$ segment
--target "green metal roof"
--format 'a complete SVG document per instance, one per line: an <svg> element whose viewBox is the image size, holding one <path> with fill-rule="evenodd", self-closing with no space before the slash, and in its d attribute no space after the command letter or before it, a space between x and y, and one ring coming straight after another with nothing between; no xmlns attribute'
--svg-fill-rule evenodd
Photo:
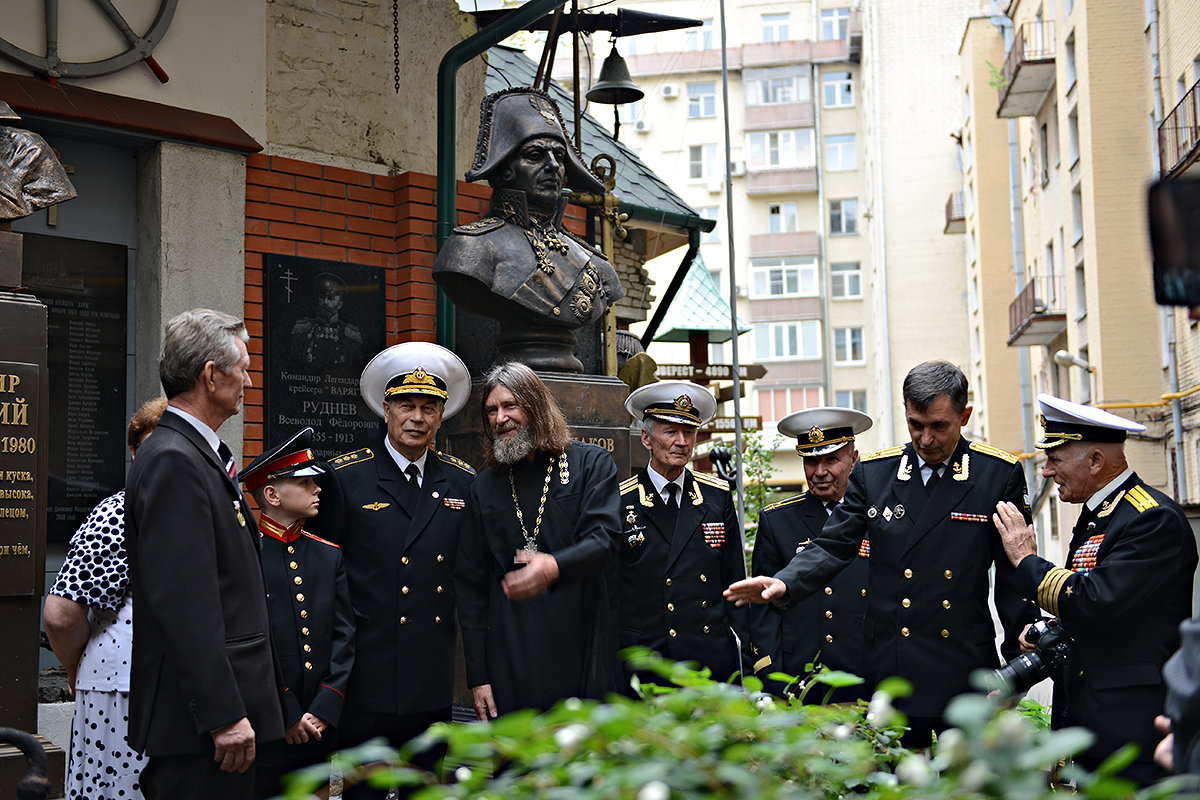
<svg viewBox="0 0 1200 800"><path fill-rule="evenodd" d="M638 218L651 221L663 215L690 217L696 222L681 227L711 230L716 222L702 218L631 150L612 138L607 127L585 111L581 118L581 149L588 163L597 155L604 153L612 155L616 163L616 191L620 196L623 208ZM535 78L537 65L521 51L507 46L494 46L487 51L486 92L491 93L518 86L531 86ZM559 105L564 118L570 120L573 115L572 95L553 80L548 90ZM606 111L611 113L611 106L601 106Z"/></svg>
<svg viewBox="0 0 1200 800"><path fill-rule="evenodd" d="M661 332L653 340L664 342L687 342L691 333L708 333L709 343L724 343L732 338L730 327L731 306L722 296L701 256L697 254L674 301L663 318L660 328ZM739 334L749 332L752 328L739 317L737 322Z"/></svg>

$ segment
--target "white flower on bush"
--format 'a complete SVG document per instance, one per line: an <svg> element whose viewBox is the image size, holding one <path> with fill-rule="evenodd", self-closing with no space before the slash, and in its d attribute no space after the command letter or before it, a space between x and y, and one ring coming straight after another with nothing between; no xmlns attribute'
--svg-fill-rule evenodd
<svg viewBox="0 0 1200 800"><path fill-rule="evenodd" d="M949 728L938 735L936 747L936 762L940 768L955 767L965 764L969 757L968 744L965 736L959 728Z"/></svg>
<svg viewBox="0 0 1200 800"><path fill-rule="evenodd" d="M454 775L457 782L466 782L471 778L472 772L467 766L460 766L455 770Z"/></svg>
<svg viewBox="0 0 1200 800"><path fill-rule="evenodd" d="M922 755L910 755L900 762L896 769L896 776L902 782L919 788L929 785L933 778L934 774L928 762Z"/></svg>
<svg viewBox="0 0 1200 800"><path fill-rule="evenodd" d="M895 716L895 711L892 705L892 699L890 695L884 692L876 691L870 700L865 718L867 723L876 728L883 728L888 726Z"/></svg>
<svg viewBox="0 0 1200 800"><path fill-rule="evenodd" d="M852 727L843 723L835 727L832 733L832 737L837 740L844 740L850 738L853 732Z"/></svg>
<svg viewBox="0 0 1200 800"><path fill-rule="evenodd" d="M654 780L645 784L638 792L636 796L636 800L669 800L671 793L670 787L664 782L658 780Z"/></svg>
<svg viewBox="0 0 1200 800"><path fill-rule="evenodd" d="M572 750L590 734L588 727L580 723L573 723L563 727L556 732L554 737L557 745L563 750Z"/></svg>
<svg viewBox="0 0 1200 800"><path fill-rule="evenodd" d="M776 706L774 700L769 696L764 694L755 700L755 704L758 710L763 712L774 709Z"/></svg>

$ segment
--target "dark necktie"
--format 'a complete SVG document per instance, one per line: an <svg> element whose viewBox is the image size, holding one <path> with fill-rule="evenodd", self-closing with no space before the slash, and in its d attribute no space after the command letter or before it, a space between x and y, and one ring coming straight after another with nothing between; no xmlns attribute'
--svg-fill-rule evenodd
<svg viewBox="0 0 1200 800"><path fill-rule="evenodd" d="M940 481L939 471L943 468L943 464L939 463L929 465L931 469L930 475L925 484L926 489L928 494L932 494Z"/></svg>
<svg viewBox="0 0 1200 800"><path fill-rule="evenodd" d="M414 510L420 494L419 477L419 470L415 464L410 464L405 470L407 481L405 503L410 512Z"/></svg>
<svg viewBox="0 0 1200 800"><path fill-rule="evenodd" d="M218 447L218 454L226 471L232 480L236 481L237 468L235 459L230 449L222 440Z"/></svg>
<svg viewBox="0 0 1200 800"><path fill-rule="evenodd" d="M668 500L666 505L669 515L672 520L676 518L679 510L679 496L680 487L674 483L670 483L666 486L668 493Z"/></svg>

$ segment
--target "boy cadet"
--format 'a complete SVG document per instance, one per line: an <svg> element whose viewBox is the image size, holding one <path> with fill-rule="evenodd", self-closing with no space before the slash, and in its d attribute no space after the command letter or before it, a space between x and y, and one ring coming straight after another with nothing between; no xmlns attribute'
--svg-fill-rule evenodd
<svg viewBox="0 0 1200 800"><path fill-rule="evenodd" d="M740 662L738 640L749 654L749 610L723 602L722 588L746 576L741 531L728 482L689 470L699 427L714 417L717 402L708 389L688 381L661 381L638 388L626 400L626 409L642 426L641 441L651 455L649 465L620 484L624 532L620 544L620 647L644 646L676 661L693 660L710 669L715 680L727 680L736 671L752 672L753 662Z"/></svg>
<svg viewBox="0 0 1200 800"><path fill-rule="evenodd" d="M326 469L312 454L313 428L305 428L281 444L259 456L238 476L258 504L263 547L262 556L273 642L285 682L285 748L265 751L260 757L258 783L260 796L272 796L281 791L278 781L283 774L320 761L337 748L333 730L339 722L354 655L354 621L346 573L339 547L304 531L305 521L318 513L320 489L313 478Z"/></svg>
<svg viewBox="0 0 1200 800"><path fill-rule="evenodd" d="M783 569L793 557L818 538L830 514L842 500L858 457L854 437L872 427L870 416L851 409L828 407L798 411L778 421L779 432L797 439L796 452L802 457L808 491L765 508L760 516L752 560L753 575L772 575ZM773 660L769 671L804 677L811 662L863 676L863 623L867 608L869 540L864 536L857 555L846 568L830 578L824 589L784 611L773 605L757 606L756 645ZM831 702L850 702L870 694L871 687L865 684L834 689ZM813 699L822 700L827 689L817 686L812 693Z"/></svg>

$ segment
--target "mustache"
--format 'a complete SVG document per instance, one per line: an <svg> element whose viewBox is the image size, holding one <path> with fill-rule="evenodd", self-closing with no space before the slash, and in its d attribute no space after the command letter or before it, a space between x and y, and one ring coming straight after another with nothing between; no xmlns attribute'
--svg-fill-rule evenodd
<svg viewBox="0 0 1200 800"><path fill-rule="evenodd" d="M511 420L497 425L495 429L496 433L505 433L519 429L523 426L515 421Z"/></svg>

